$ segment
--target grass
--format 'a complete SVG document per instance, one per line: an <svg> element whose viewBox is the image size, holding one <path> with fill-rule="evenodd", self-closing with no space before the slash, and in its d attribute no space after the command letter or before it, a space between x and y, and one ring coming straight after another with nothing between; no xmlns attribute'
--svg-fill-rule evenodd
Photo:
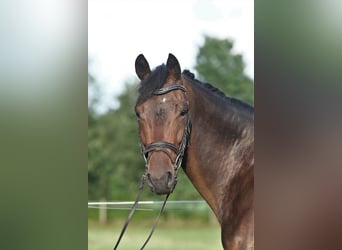
<svg viewBox="0 0 342 250"><path fill-rule="evenodd" d="M218 225L198 225L186 223L171 223L165 224L161 223L156 229L145 249L148 250L199 250L208 250L222 249L220 238L220 229ZM123 223L119 225L115 225L101 226L93 222L88 222L88 250L108 250L112 249L119 235ZM152 223L137 225L130 225L121 241L119 248L121 250L136 250L140 248L147 237L150 231L153 221Z"/></svg>

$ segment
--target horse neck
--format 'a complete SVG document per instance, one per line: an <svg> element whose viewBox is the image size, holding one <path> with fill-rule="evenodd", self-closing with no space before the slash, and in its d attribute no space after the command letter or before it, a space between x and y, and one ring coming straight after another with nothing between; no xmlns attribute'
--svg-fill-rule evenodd
<svg viewBox="0 0 342 250"><path fill-rule="evenodd" d="M190 117L192 124L192 128L190 140L190 145L187 151L187 160L184 169L194 186L209 204L220 221L220 213L222 198L231 179L238 173L240 164L232 156L237 149L236 142L246 138L243 146L247 146L252 143L251 138L253 138L253 126L251 122L253 119L247 112L243 112L239 107L229 106L224 99L218 100L219 96L197 83L193 83L188 81L183 81L187 90L190 106Z"/></svg>

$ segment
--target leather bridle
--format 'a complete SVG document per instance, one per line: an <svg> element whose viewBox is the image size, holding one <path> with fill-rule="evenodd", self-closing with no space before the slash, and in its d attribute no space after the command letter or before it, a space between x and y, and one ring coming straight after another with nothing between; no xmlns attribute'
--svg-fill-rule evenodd
<svg viewBox="0 0 342 250"><path fill-rule="evenodd" d="M165 141L156 141L144 146L140 139L140 145L142 154L144 158L146 166L146 172L147 170L148 162L153 152L157 151L161 151L165 153L170 159L174 167L175 175L175 183L173 187L171 192L172 192L177 182L177 174L182 162L184 156L185 150L188 145L190 137L191 129L191 123L189 113L188 111L184 116L186 116L186 124L184 130L183 136L179 147L169 142ZM185 87L179 84L175 84L164 88L162 88L153 92L153 95L163 95L168 93L174 90L180 90L184 92L186 98L187 98L186 91ZM169 149L175 153L177 157L173 158L167 149Z"/></svg>
<svg viewBox="0 0 342 250"><path fill-rule="evenodd" d="M165 206L167 201L170 194L174 189L176 185L177 181L177 177L178 171L182 163L183 158L187 147L190 143L191 123L189 112L185 114L187 121L184 130L183 136L179 147L169 142L163 141L156 141L146 145L142 144L140 137L139 137L141 152L144 158L146 166L145 171L141 179L138 194L124 225L117 241L113 249L116 250L135 211L138 205L140 198L143 189L147 174L147 168L149 159L152 153L156 151L161 151L165 153L170 159L174 167L175 175L175 181L171 191L167 194L165 199L156 219L148 237L147 238L141 248L141 250L146 246L152 235L158 223L161 214ZM174 90L180 90L184 92L186 98L187 98L186 89L185 87L179 84L174 84L167 87L154 91L152 95L163 95L168 93ZM167 149L171 150L176 154L176 158L174 160L171 155Z"/></svg>

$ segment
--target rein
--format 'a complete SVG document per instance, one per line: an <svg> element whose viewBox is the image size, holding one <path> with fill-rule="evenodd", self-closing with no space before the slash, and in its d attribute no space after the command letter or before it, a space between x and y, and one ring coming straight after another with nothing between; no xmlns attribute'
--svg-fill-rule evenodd
<svg viewBox="0 0 342 250"><path fill-rule="evenodd" d="M185 150L189 142L190 135L191 129L191 123L189 115L189 111L186 115L187 116L187 120L182 140L178 149L174 144L164 141L159 141L153 142L145 146L141 142L139 137L141 152L145 161L146 170L141 179L137 196L135 201L128 216L117 241L113 249L116 250L132 218L137 207L145 184L147 168L149 159L151 154L148 153L155 151L161 151L165 153L170 159L174 166L175 174L175 183L170 193L167 194L164 201L162 206L154 223L149 235L142 246L141 250L146 246L152 236L157 225L160 217L165 207L167 201L170 195L173 191L177 183L177 177L178 171L180 167L184 156ZM182 90L187 98L186 91L185 87L179 84L175 84L170 86L157 90L152 93L155 95L162 95L174 90ZM172 150L176 154L176 158L173 160L171 154L166 150L168 149Z"/></svg>

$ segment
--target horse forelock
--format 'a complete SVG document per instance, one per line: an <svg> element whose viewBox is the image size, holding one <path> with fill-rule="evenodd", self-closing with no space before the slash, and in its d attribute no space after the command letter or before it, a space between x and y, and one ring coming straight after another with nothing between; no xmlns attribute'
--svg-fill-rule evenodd
<svg viewBox="0 0 342 250"><path fill-rule="evenodd" d="M168 74L167 68L165 64L162 64L154 69L146 79L142 80L138 86L138 92L139 96L138 97L137 103L140 103L146 100L150 97L152 96L154 91L159 89L165 84Z"/></svg>

